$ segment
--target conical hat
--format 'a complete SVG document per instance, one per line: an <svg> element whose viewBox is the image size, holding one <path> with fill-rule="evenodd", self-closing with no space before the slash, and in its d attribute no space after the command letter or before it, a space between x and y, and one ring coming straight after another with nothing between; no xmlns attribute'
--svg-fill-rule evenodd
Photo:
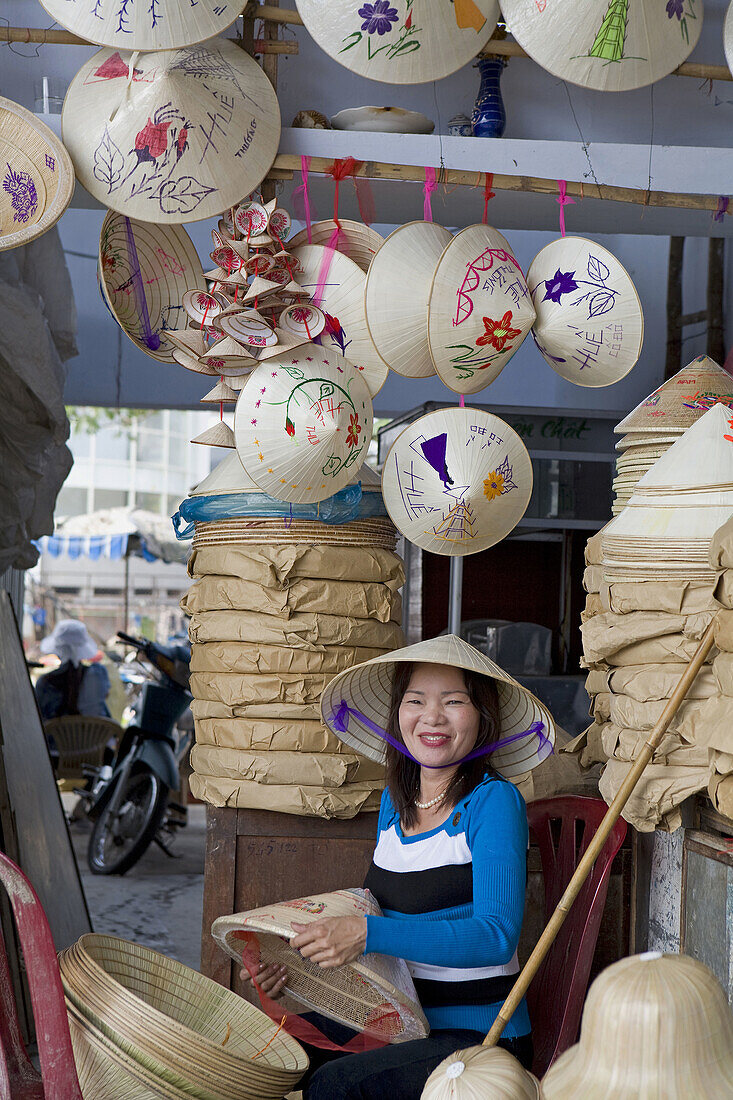
<svg viewBox="0 0 733 1100"><path fill-rule="evenodd" d="M675 1100L733 1097L733 1013L715 976L704 964L688 956L650 952L621 959L605 969L591 985L583 1012L579 1043L560 1055L541 1082L546 1100L567 1100L570 1096L591 1100L638 1100L643 1096Z"/></svg>
<svg viewBox="0 0 733 1100"><path fill-rule="evenodd" d="M100 237L98 260L99 283L105 301L114 319L136 346L156 360L172 363L174 345L166 338L165 329L174 329L185 323L186 315L180 303L185 291L197 288L205 292L206 286L197 252L186 231L181 227L135 221L109 210L103 221Z"/></svg>
<svg viewBox="0 0 733 1100"><path fill-rule="evenodd" d="M450 407L427 414L408 425L393 444L384 465L382 479L385 505L396 527L414 544L435 553L456 556L476 553L501 541L522 518L530 500L533 480L531 461L524 445L514 430L498 417L473 408Z"/></svg>
<svg viewBox="0 0 733 1100"><path fill-rule="evenodd" d="M614 384L628 374L639 358L643 337L643 313L637 292L628 273L608 250L592 241L568 236L551 242L536 255L529 269L527 281L537 315L532 331L535 342L544 359L558 375L571 382L586 387L601 387Z"/></svg>
<svg viewBox="0 0 733 1100"><path fill-rule="evenodd" d="M655 0L610 0L573 7L572 18L568 17L567 0L502 0L502 14L513 36L534 61L556 77L589 88L606 91L624 91L655 83L681 65L696 46L702 26L702 3L696 0L686 4L674 0L666 5Z"/></svg>
<svg viewBox="0 0 733 1100"><path fill-rule="evenodd" d="M156 0L155 5L137 4L128 5L89 3L80 5L67 3L63 0L44 0L44 7L56 22L90 42L123 50L167 50L194 45L221 33L240 15L241 9L238 2L216 6L215 0L204 0L193 6L189 0Z"/></svg>
<svg viewBox="0 0 733 1100"><path fill-rule="evenodd" d="M435 367L430 356L427 335L428 306L435 267L445 247L452 239L452 234L440 225L425 221L414 221L398 228L386 240L372 260L365 285L365 310L370 336L381 358L393 370L408 377L425 377L435 374Z"/></svg>
<svg viewBox="0 0 733 1100"><path fill-rule="evenodd" d="M340 219L340 230L334 247L354 261L366 275L373 257L385 239L372 228L361 223L345 219ZM307 228L292 236L288 243L290 250L304 244L328 245L332 240L337 227L333 220L325 220L312 223L309 240Z"/></svg>
<svg viewBox="0 0 733 1100"><path fill-rule="evenodd" d="M702 415L664 454L639 481L639 489L678 489L733 486L733 410L719 403Z"/></svg>
<svg viewBox="0 0 733 1100"><path fill-rule="evenodd" d="M371 438L373 413L371 398L361 375L343 356L311 344L259 366L252 374L238 401L235 420L236 447L245 469L263 490L278 499L296 503L321 501L342 489L364 462Z"/></svg>
<svg viewBox="0 0 733 1100"><path fill-rule="evenodd" d="M442 1061L429 1077L421 1096L421 1100L497 1100L541 1100L540 1082L536 1077L524 1069L517 1059L503 1048L479 1045L463 1050L459 1050Z"/></svg>
<svg viewBox="0 0 733 1100"><path fill-rule="evenodd" d="M474 59L491 37L499 15L498 0L461 0L448 4L440 0L424 0L416 9L410 0L372 0L360 6L347 0L334 0L326 6L321 0L297 0L297 7L307 29L317 43L327 54L352 71L368 78L392 84L410 84L431 82L452 74Z"/></svg>
<svg viewBox="0 0 733 1100"><path fill-rule="evenodd" d="M616 434L635 433L653 433L660 436L684 431L717 402L733 407L733 378L715 362L706 356L699 356L660 386L625 417L614 429Z"/></svg>
<svg viewBox="0 0 733 1100"><path fill-rule="evenodd" d="M337 675L324 689L321 699L322 720L346 744L374 760L385 760L386 743L362 718L384 730L388 720L395 665L400 662L431 663L452 666L485 675L497 681L501 720L500 739L526 734L486 757L493 768L506 778L513 778L530 770L551 754L555 738L554 721L544 704L486 656L456 635L448 634L387 653ZM344 721L342 704L344 700L352 712ZM531 726L542 722L542 738Z"/></svg>
<svg viewBox="0 0 733 1100"><path fill-rule="evenodd" d="M656 542L665 542L671 538L692 542L711 539L716 530L730 519L733 514L733 505L721 505L684 507L680 504L674 507L654 507L649 499L634 494L622 512L609 523L604 534L604 540L610 536L641 538Z"/></svg>
<svg viewBox="0 0 733 1100"><path fill-rule="evenodd" d="M257 492L261 491L245 471L238 454L234 451L223 458L206 477L191 490L190 496L194 497L246 492Z"/></svg>
<svg viewBox="0 0 733 1100"><path fill-rule="evenodd" d="M234 434L229 426L222 419L191 440L192 443L225 448L235 448Z"/></svg>
<svg viewBox="0 0 733 1100"><path fill-rule="evenodd" d="M435 269L429 304L428 325L428 342L437 373L450 388L459 393L475 393L495 379L526 337L535 319L535 313L524 276L508 242L497 230L479 223L461 231L448 243Z"/></svg>
<svg viewBox="0 0 733 1100"><path fill-rule="evenodd" d="M104 205L132 217L161 224L194 221L211 216L235 204L261 182L275 158L280 136L279 108L273 87L253 58L231 41L216 37L199 46L143 54L136 58L132 78L128 83L128 54L121 55L110 49L99 51L76 74L67 92L62 115L63 140L71 156L80 183Z"/></svg>
<svg viewBox="0 0 733 1100"><path fill-rule="evenodd" d="M363 955L355 962L333 968L324 968L306 958L288 945L295 934L292 923L309 924L315 920L329 917L381 915L381 910L368 890L353 889L295 899L265 906L246 912L218 918L212 925L211 935L225 952L241 964L244 933L255 932L263 962L276 962L287 967L285 990L298 1001L332 1019L395 1043L427 1037L429 1027L420 1006L406 963L402 960L372 953Z"/></svg>
<svg viewBox="0 0 733 1100"><path fill-rule="evenodd" d="M0 252L29 242L43 234L57 222L71 201L74 188L74 173L71 159L63 144L50 129L29 111L10 100L0 96L0 178Z"/></svg>
<svg viewBox="0 0 733 1100"><path fill-rule="evenodd" d="M321 308L327 316L327 325L319 340L323 347L343 355L360 370L372 397L379 392L387 378L388 369L381 359L371 339L366 321L364 294L366 277L356 263L341 253L316 245L303 245L291 251L303 269L298 281L312 296L312 304ZM318 291L321 281L324 289Z"/></svg>
<svg viewBox="0 0 733 1100"><path fill-rule="evenodd" d="M215 386L200 399L200 403L208 403L219 404L227 402L237 402L238 393L229 386L221 379Z"/></svg>
<svg viewBox="0 0 733 1100"><path fill-rule="evenodd" d="M212 376L217 376L219 372L209 366L203 361L181 349L174 347L172 354L174 361L186 369L196 373Z"/></svg>

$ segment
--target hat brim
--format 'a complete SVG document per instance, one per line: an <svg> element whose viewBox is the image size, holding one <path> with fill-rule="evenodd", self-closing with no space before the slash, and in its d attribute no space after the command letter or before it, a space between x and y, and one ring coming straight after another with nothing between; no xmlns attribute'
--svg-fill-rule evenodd
<svg viewBox="0 0 733 1100"><path fill-rule="evenodd" d="M486 757L494 769L505 778L511 779L530 771L552 753L555 736L554 720L545 706L529 691L487 657L455 635L445 635L382 655L337 675L324 689L321 699L321 712L324 723L346 744L371 759L382 762L386 755L386 742L360 719L360 714L384 730L388 720L395 665L402 662L431 663L456 667L490 677L497 682L501 721L500 739L505 739L527 732ZM335 719L343 701L358 714L349 714L346 730ZM531 727L536 723L542 723L542 738Z"/></svg>

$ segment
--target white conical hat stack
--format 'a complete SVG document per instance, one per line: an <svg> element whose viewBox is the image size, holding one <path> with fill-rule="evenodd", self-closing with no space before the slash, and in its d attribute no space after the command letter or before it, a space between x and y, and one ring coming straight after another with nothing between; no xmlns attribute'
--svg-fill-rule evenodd
<svg viewBox="0 0 733 1100"><path fill-rule="evenodd" d="M428 309L435 266L453 234L435 222L415 221L399 227L388 237L372 260L367 277L364 297L367 323L372 341L385 364L399 374L415 378L435 375L435 367L430 355L428 340Z"/></svg>
<svg viewBox="0 0 733 1100"><path fill-rule="evenodd" d="M638 490L647 494L651 491L684 491L713 488L726 489L733 487L733 410L718 403L698 419L666 452L638 482Z"/></svg>
<svg viewBox="0 0 733 1100"><path fill-rule="evenodd" d="M615 431L623 434L615 446L619 456L616 463L617 475L613 485L615 496L613 511L616 516L628 504L640 479L683 433L718 402L727 406L733 403L733 378L715 362L706 356L699 356L659 387L620 422Z"/></svg>
<svg viewBox="0 0 733 1100"><path fill-rule="evenodd" d="M459 393L476 393L496 378L528 334L536 316L525 278L509 243L496 229L481 223L462 230L447 244L435 268L428 310L428 342L436 371L448 387Z"/></svg>
<svg viewBox="0 0 733 1100"><path fill-rule="evenodd" d="M416 7L411 0L370 0L361 6L351 0L332 0L327 5L321 0L297 0L297 8L309 33L324 52L350 70L368 78L393 84L410 84L430 82L446 77L471 62L487 43L494 31L500 13L497 0L457 0L448 4L443 0L422 0Z"/></svg>
<svg viewBox="0 0 733 1100"><path fill-rule="evenodd" d="M502 14L512 35L532 59L555 76L582 86L602 91L624 91L655 83L681 65L696 46L702 26L703 8L701 0L671 0L666 4L653 0L608 0L574 5L570 16L567 0L502 0Z"/></svg>

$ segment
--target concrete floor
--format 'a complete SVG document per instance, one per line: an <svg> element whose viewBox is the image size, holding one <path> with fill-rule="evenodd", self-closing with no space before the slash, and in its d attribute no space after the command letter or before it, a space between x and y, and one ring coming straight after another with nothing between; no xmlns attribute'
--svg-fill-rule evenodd
<svg viewBox="0 0 733 1100"><path fill-rule="evenodd" d="M75 822L70 826L73 843L94 931L111 934L146 945L197 970L200 966L200 957L205 839L205 807L201 805L188 806L188 825L178 833L172 848L176 858L170 859L155 844L151 845L140 861L123 876L93 876L87 867L86 852L91 827L87 821Z"/></svg>

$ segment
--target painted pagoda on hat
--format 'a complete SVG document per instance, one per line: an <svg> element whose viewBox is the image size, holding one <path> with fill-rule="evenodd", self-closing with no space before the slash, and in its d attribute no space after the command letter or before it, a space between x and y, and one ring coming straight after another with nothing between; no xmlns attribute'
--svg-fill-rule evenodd
<svg viewBox="0 0 733 1100"><path fill-rule="evenodd" d="M703 12L702 0L669 0L667 4L654 0L602 0L596 3L568 5L567 0L502 0L502 14L513 36L531 58L553 75L576 84L602 91L624 91L652 84L670 73L686 60L696 45L702 28Z"/></svg>
<svg viewBox="0 0 733 1100"><path fill-rule="evenodd" d="M733 378L721 367L707 356L701 355L660 386L625 417L614 429L616 434L639 433L652 433L659 435L683 432L700 417L701 413L709 409L716 403L733 406Z"/></svg>

